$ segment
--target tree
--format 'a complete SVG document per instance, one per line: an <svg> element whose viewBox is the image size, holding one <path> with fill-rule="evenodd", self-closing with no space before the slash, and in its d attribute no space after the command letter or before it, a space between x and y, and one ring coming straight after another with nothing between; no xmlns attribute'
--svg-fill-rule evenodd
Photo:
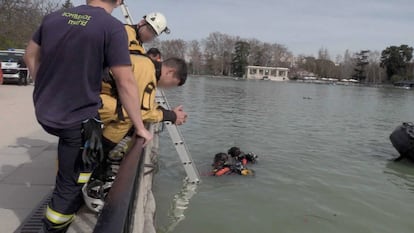
<svg viewBox="0 0 414 233"><path fill-rule="evenodd" d="M0 0L0 49L15 48L24 48L31 37L40 24L43 16L57 9L58 9L58 4L54 3L50 0Z"/></svg>
<svg viewBox="0 0 414 233"><path fill-rule="evenodd" d="M172 39L174 40L169 40L161 41L159 47L160 52L161 50L162 56L164 60L172 57L176 57L180 58L185 59L186 49L186 43L184 40L180 39Z"/></svg>
<svg viewBox="0 0 414 233"><path fill-rule="evenodd" d="M314 57L310 56L304 57L306 56L303 56L299 58L298 68L311 72L321 77L335 78L339 78L339 68L333 61L325 59L317 59Z"/></svg>
<svg viewBox="0 0 414 233"><path fill-rule="evenodd" d="M323 60L330 60L330 57L329 52L327 48L320 48L318 52L318 59Z"/></svg>
<svg viewBox="0 0 414 233"><path fill-rule="evenodd" d="M316 64L316 71L313 73L317 74L322 77L337 78L339 78L339 67L336 66L334 62L330 60L329 50L325 48L321 48L318 52L318 59L315 60Z"/></svg>
<svg viewBox="0 0 414 233"><path fill-rule="evenodd" d="M387 76L389 81L399 81L397 80L393 80L394 75L396 79L407 79L408 73L408 67L413 55L413 48L406 45L402 45L400 46L391 46L382 51L381 56L381 67L386 69Z"/></svg>
<svg viewBox="0 0 414 233"><path fill-rule="evenodd" d="M264 43L256 39L250 39L248 41L250 48L250 55L248 61L249 65L263 66L280 67L290 67L294 61L292 53L284 46L280 44L276 43L271 44L269 43Z"/></svg>
<svg viewBox="0 0 414 233"><path fill-rule="evenodd" d="M238 38L225 34L218 32L214 32L209 34L207 38L203 40L204 50L204 55L206 62L206 67L210 74L215 75L226 75L230 74L232 58L231 54L232 54L235 42L239 39Z"/></svg>
<svg viewBox="0 0 414 233"><path fill-rule="evenodd" d="M317 70L317 66L315 57L302 55L299 59L298 68L302 69L306 71L311 72L315 74L316 74Z"/></svg>
<svg viewBox="0 0 414 233"><path fill-rule="evenodd" d="M62 5L62 9L66 9L74 7L73 2L72 4L71 0L66 0Z"/></svg>
<svg viewBox="0 0 414 233"><path fill-rule="evenodd" d="M368 59L368 53L371 51L367 50L363 50L356 54L356 65L354 69L354 73L353 77L358 80L360 81L364 81L366 78L365 67L369 64Z"/></svg>
<svg viewBox="0 0 414 233"><path fill-rule="evenodd" d="M250 50L250 54L248 58L248 65L253 65L260 66L262 62L260 60L261 55L262 51L261 52L260 46L261 42L259 40L255 39L249 39L248 42Z"/></svg>
<svg viewBox="0 0 414 233"><path fill-rule="evenodd" d="M189 72L192 74L201 74L202 64L202 59L203 53L202 55L200 44L197 40L194 40L189 43L188 55L189 59Z"/></svg>
<svg viewBox="0 0 414 233"><path fill-rule="evenodd" d="M352 57L351 52L347 49L344 54L343 61L339 64L340 68L340 78L343 79L349 79L352 77L355 65L355 62L353 58Z"/></svg>
<svg viewBox="0 0 414 233"><path fill-rule="evenodd" d="M366 82L375 84L384 82L386 79L386 73L384 69L385 68L380 67L380 60L381 56L380 52L376 51L375 51L368 53L368 61L369 63L366 68Z"/></svg>
<svg viewBox="0 0 414 233"><path fill-rule="evenodd" d="M333 78L339 78L339 70L338 68L333 61L326 59L317 59L315 60L316 66L316 71L315 73L322 77Z"/></svg>
<svg viewBox="0 0 414 233"><path fill-rule="evenodd" d="M250 39L248 42L250 49L249 65L260 66L271 66L272 55L271 44L267 43L264 43L256 39Z"/></svg>
<svg viewBox="0 0 414 233"><path fill-rule="evenodd" d="M280 67L291 67L293 63L294 58L292 53L290 52L286 46L279 44L275 43L271 45L271 52L272 56L271 57L271 66Z"/></svg>
<svg viewBox="0 0 414 233"><path fill-rule="evenodd" d="M232 62L232 66L233 76L239 77L243 77L245 73L246 67L248 64L248 59L249 53L250 48L248 43L243 41L237 41L235 45L233 57Z"/></svg>

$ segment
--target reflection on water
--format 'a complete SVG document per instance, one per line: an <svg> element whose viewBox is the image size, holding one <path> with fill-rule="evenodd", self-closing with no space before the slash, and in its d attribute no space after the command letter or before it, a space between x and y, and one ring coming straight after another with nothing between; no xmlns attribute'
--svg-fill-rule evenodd
<svg viewBox="0 0 414 233"><path fill-rule="evenodd" d="M191 198L196 194L196 190L198 186L197 184L188 183L188 182L184 180L182 189L176 194L174 196L172 203L171 208L169 211L168 216L170 220L170 222L166 228L164 229L159 229L160 232L164 232L166 233L173 232L178 224L185 219L185 212L186 210L189 206Z"/></svg>
<svg viewBox="0 0 414 233"><path fill-rule="evenodd" d="M403 190L408 190L414 193L414 163L410 161L406 160L403 160L399 162L390 161L386 166L387 170L386 168L383 172L389 176L389 181L391 182Z"/></svg>
<svg viewBox="0 0 414 233"><path fill-rule="evenodd" d="M260 156L260 163L254 166L256 176L247 178L238 176L216 177L203 177L203 181L185 212L185 221L179 222L171 232L190 233L232 232L245 233L258 232L262 233L287 232L339 232L412 233L414 228L413 165L389 162L397 153L388 138L393 129L403 121L414 121L414 91L344 86L313 85L259 81L242 81L202 78L192 78L184 87L166 93L172 105L183 104L189 115L189 121L182 130L194 159L201 171L209 171L214 154L225 151L232 146L238 146L247 151L253 151ZM157 201L157 222L160 229L167 229L171 222L171 202L182 187L181 181L185 174L169 138L164 134L161 141L160 171L157 175L154 187Z"/></svg>

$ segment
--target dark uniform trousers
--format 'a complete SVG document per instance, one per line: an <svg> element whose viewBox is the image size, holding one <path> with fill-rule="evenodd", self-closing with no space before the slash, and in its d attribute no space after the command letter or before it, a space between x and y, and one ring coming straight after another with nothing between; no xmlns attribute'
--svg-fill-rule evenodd
<svg viewBox="0 0 414 233"><path fill-rule="evenodd" d="M71 128L63 129L58 129L49 127L42 125L46 132L56 136L59 138L58 149L58 168L55 187L52 198L47 208L44 220L44 231L50 233L62 233L66 232L76 213L83 204L82 187L89 179L91 172L91 168L87 168L83 165L82 156L82 143L83 143L81 131L82 127L80 123L79 125Z"/></svg>

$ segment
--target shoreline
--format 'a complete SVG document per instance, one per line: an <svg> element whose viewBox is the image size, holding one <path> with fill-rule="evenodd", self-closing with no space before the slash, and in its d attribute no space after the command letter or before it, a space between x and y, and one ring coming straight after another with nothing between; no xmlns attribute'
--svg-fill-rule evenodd
<svg viewBox="0 0 414 233"><path fill-rule="evenodd" d="M287 81L280 81L282 83L286 82L291 83L313 84L320 85L331 85L336 86L334 85L343 86L353 86L360 87L381 88L389 88L398 89L409 90L411 89L397 87L392 84L386 83L356 83L348 82L334 81L312 80L289 80ZM237 77L227 76L205 75L195 75L191 74L188 76L195 78L200 78L223 79L230 79L237 80L250 81L248 80L257 81L264 81L269 82L272 80L258 80L248 79ZM272 81L277 83L278 81Z"/></svg>

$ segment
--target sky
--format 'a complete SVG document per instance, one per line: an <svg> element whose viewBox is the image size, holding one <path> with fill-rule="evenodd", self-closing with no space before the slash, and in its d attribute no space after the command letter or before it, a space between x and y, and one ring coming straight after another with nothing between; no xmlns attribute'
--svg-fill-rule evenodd
<svg viewBox="0 0 414 233"><path fill-rule="evenodd" d="M265 42L282 44L286 46L296 55L317 55L319 48L327 48L332 57L344 53L346 49L355 52L362 49L376 50L381 51L391 45L407 44L414 47L414 0L209 0L205 1L195 0L125 0L135 21L147 13L155 11L161 12L166 15L171 33L170 35L162 35L160 39L183 39L187 41L207 37L209 33L217 31L244 38L255 38ZM113 14L122 21L124 19L119 8ZM76 5L84 4L86 0L71 0Z"/></svg>

